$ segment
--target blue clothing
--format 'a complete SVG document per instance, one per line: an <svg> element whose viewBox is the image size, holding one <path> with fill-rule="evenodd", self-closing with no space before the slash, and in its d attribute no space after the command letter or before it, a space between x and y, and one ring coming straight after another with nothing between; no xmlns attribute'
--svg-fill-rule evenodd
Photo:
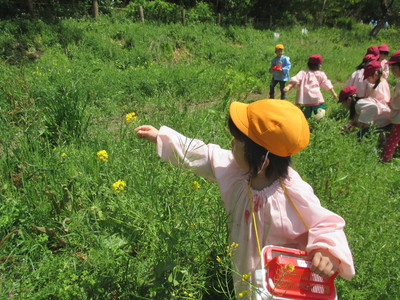
<svg viewBox="0 0 400 300"><path fill-rule="evenodd" d="M282 81L289 81L290 78L289 71L291 67L290 58L284 55L280 57L277 56L272 59L270 68L269 72L273 74L273 80ZM271 68L279 64L279 62L282 62L282 71L275 70L271 70Z"/></svg>

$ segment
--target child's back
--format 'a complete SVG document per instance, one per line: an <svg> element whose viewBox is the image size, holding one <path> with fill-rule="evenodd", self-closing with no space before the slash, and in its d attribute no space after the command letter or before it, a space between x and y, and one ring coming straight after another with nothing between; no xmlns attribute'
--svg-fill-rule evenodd
<svg viewBox="0 0 400 300"><path fill-rule="evenodd" d="M367 86L367 82L364 79L364 69L362 68L353 72L349 79L346 82L346 86L352 86L356 87L357 91L357 97L362 98L366 97Z"/></svg>
<svg viewBox="0 0 400 300"><path fill-rule="evenodd" d="M314 105L318 105L324 103L324 98L321 92L320 87L327 91L331 90L333 87L333 85L324 72L319 70L314 71L310 70L302 70L295 76L290 79L290 83L292 83L296 86L298 86L296 98L296 104L301 105L309 106Z"/></svg>

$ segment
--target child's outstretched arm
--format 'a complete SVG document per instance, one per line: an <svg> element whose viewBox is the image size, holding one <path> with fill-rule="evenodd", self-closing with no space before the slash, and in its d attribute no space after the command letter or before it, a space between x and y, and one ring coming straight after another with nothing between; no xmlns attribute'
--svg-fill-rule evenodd
<svg viewBox="0 0 400 300"><path fill-rule="evenodd" d="M149 125L143 125L134 129L135 133L136 131L137 133L138 138L147 140L154 143L157 143L157 138L159 130Z"/></svg>
<svg viewBox="0 0 400 300"><path fill-rule="evenodd" d="M331 88L330 91L334 98L337 99L338 99L338 96L333 88Z"/></svg>
<svg viewBox="0 0 400 300"><path fill-rule="evenodd" d="M284 88L284 92L288 92L289 91L293 88L294 84L290 83Z"/></svg>

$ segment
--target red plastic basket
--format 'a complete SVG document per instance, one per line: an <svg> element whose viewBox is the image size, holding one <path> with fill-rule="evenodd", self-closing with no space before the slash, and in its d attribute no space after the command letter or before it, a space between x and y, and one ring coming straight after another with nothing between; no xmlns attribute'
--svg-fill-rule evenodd
<svg viewBox="0 0 400 300"><path fill-rule="evenodd" d="M267 246L263 248L263 262L265 275L264 288L272 295L281 299L314 299L325 300L336 299L336 291L334 283L337 274L327 278L322 277L311 271L311 262L307 257L307 252L296 249L273 246Z"/></svg>

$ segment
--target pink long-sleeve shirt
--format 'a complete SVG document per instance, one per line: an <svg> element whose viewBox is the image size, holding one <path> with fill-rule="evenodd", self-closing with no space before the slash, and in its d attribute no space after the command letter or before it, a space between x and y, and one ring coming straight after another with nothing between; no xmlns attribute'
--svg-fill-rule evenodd
<svg viewBox="0 0 400 300"><path fill-rule="evenodd" d="M369 83L366 79L365 81L367 82L366 97L370 97L376 99L377 101L386 105L388 105L390 101L391 97L390 88L388 83L386 79L381 78L381 81L375 89L373 88L375 84Z"/></svg>
<svg viewBox="0 0 400 300"><path fill-rule="evenodd" d="M390 89L387 81L382 78L378 86L374 90L373 88L374 84L369 83L366 79L365 82L367 83L366 96L365 98L361 99L356 103L355 108L357 117L357 121L366 124L373 124L375 127L380 128L387 126L391 123L390 118L391 109L389 105L390 99Z"/></svg>
<svg viewBox="0 0 400 300"><path fill-rule="evenodd" d="M357 90L357 97L362 98L366 97L367 86L368 82L365 80L364 79L364 69L360 69L355 71L354 71L350 77L346 82L346 86L355 86Z"/></svg>
<svg viewBox="0 0 400 300"><path fill-rule="evenodd" d="M386 126L391 123L390 119L390 115L391 111L389 106L376 100L376 98L368 97L358 100L356 104L355 103L356 119L357 121L366 124L372 124L377 128L381 128Z"/></svg>
<svg viewBox="0 0 400 300"><path fill-rule="evenodd" d="M326 250L339 260L339 274L346 279L353 277L355 273L352 257L344 231L345 221L339 216L321 206L319 199L315 196L312 188L305 182L301 178L297 172L290 167L288 177L283 180L286 190L311 230L307 230L284 193L278 180L271 185L261 190L251 189L257 225L262 246L269 244L301 249L309 252L319 249ZM237 293L249 288L247 284L241 281L241 275L251 273L253 280L255 270L261 268L260 264L261 260L258 251L248 194L249 175L238 167L230 150L225 150L214 144L206 144L199 140L187 138L170 128L164 126L159 129L157 140L157 152L162 159L180 167L190 169L196 174L206 178L218 184L221 196L229 221L229 240L239 245L232 255L235 271L233 276L235 288Z"/></svg>
<svg viewBox="0 0 400 300"><path fill-rule="evenodd" d="M332 90L333 86L331 82L323 71L302 70L289 80L289 84L293 84L294 86L298 86L296 97L296 104L301 105L309 106L318 105L324 103L324 99L320 89L320 87L327 91Z"/></svg>
<svg viewBox="0 0 400 300"><path fill-rule="evenodd" d="M387 61L388 60L384 59L381 61L382 71L382 75L386 80L389 77L390 73L389 64L388 66Z"/></svg>

